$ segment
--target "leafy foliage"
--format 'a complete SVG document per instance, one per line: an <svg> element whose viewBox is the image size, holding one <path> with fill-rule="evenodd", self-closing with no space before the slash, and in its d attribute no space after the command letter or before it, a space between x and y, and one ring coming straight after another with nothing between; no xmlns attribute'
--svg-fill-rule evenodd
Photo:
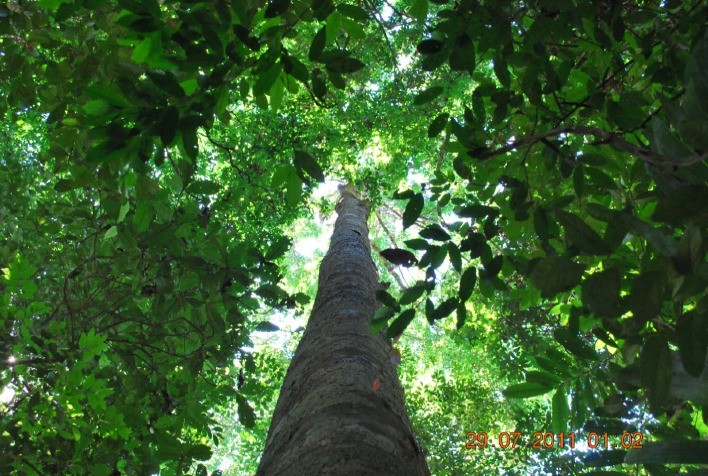
<svg viewBox="0 0 708 476"><path fill-rule="evenodd" d="M664 464L696 464L693 447L706 432L707 271L705 241L708 216L707 119L708 49L704 2L476 1L318 2L41 0L0 5L0 185L0 326L0 384L3 390L0 471L19 474L206 473L206 461L222 435L210 409L228 407L245 426L259 428L267 388L249 391L242 380L264 372L253 363L249 333L276 330L260 312L306 305L303 289L289 289L282 278L299 273L283 263L292 242L286 235L297 218L320 214L326 203L307 203L313 188L329 176L349 180L367 191L381 226L380 249L408 247L407 269L388 272L401 286L378 296L384 306L373 317L373 327L395 336L423 333L415 316L424 314L433 334L444 328L461 355L475 355L497 369L484 382L504 382L509 399L547 395L537 400L508 400L518 428L531 432L614 427L639 429L655 440L646 452L610 453L586 459L587 465L642 464L653 474L662 474ZM476 422L461 403L474 370L465 359L447 355L460 368L454 383L436 374L439 389L428 386L413 399L413 415L422 415L433 397L460 405L445 408L426 429L432 467L452 473L470 463L470 456L452 450L459 425L478 424L491 433L494 419ZM473 458L478 466L501 460L510 468L515 464L499 452ZM493 389L481 386L485 411L492 413ZM555 452L548 452L549 465L562 465ZM443 420L459 410L458 422Z"/></svg>

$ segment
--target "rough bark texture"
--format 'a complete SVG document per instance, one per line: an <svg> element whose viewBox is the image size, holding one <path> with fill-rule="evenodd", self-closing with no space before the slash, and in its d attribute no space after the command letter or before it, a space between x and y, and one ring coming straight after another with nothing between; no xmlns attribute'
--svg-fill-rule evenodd
<svg viewBox="0 0 708 476"><path fill-rule="evenodd" d="M286 375L270 427L258 475L390 475L413 476L430 474L427 465L412 433L395 367L389 359L390 344L383 334L372 335L368 321L378 306L375 294L378 283L377 271L371 259L367 225L368 207L345 189L337 208L338 216L328 253L321 263L317 297L306 329Z"/></svg>

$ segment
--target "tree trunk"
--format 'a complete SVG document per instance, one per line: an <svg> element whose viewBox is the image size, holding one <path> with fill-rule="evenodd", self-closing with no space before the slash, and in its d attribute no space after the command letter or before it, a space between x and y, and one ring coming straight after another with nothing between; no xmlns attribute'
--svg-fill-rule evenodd
<svg viewBox="0 0 708 476"><path fill-rule="evenodd" d="M430 474L427 465L412 433L395 367L389 357L391 345L382 333L372 334L368 321L379 305L375 296L379 278L370 254L367 219L370 208L345 188L336 209L338 214L329 250L321 263L317 296L308 324L285 377L270 427L257 475L392 475L413 476Z"/></svg>

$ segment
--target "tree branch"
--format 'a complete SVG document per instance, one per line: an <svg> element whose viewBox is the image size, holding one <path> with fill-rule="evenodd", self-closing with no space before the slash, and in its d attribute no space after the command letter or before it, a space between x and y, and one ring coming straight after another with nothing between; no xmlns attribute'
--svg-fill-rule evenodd
<svg viewBox="0 0 708 476"><path fill-rule="evenodd" d="M596 137L599 141L610 145L617 150L628 153L654 165L672 165L681 167L695 164L708 159L708 153L696 154L682 158L675 158L664 155L648 148L633 144L616 134L591 126L574 125L555 128L543 133L519 139L511 143L493 150L484 152L476 158L483 160L512 151L518 148L532 145L547 138L567 134L587 135Z"/></svg>

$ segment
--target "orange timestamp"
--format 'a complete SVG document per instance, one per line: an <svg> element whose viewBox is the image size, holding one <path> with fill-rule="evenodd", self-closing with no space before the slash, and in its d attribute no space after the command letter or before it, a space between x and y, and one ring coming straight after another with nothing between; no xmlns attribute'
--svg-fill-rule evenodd
<svg viewBox="0 0 708 476"><path fill-rule="evenodd" d="M486 432L477 432L469 431L466 436L466 449L483 449L490 447L504 449L513 449L519 446L528 446L534 449L544 450L557 449L574 449L578 442L591 449L599 448L610 449L610 435L606 433L589 432L585 438L581 440L575 432L562 433L542 432L533 432L530 443L525 441L521 432L513 431L502 431L497 436L496 441ZM642 444L644 437L643 432L623 432L619 438L619 445L625 449L636 449L643 448Z"/></svg>

